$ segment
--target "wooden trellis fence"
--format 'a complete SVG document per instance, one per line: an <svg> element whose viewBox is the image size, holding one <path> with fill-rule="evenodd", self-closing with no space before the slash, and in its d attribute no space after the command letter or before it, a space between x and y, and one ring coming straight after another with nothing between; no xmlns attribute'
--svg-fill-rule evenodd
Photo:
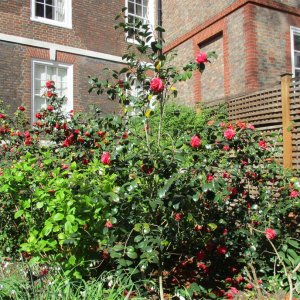
<svg viewBox="0 0 300 300"><path fill-rule="evenodd" d="M259 130L268 134L274 133L278 138L277 145L282 149L279 159L283 164L285 168L300 169L300 79L293 79L290 74L285 74L281 76L281 84L274 86L274 88L261 91L233 98L229 98L208 103L209 106L214 106L219 103L225 102L228 108L229 118L232 121L242 120L253 124Z"/></svg>

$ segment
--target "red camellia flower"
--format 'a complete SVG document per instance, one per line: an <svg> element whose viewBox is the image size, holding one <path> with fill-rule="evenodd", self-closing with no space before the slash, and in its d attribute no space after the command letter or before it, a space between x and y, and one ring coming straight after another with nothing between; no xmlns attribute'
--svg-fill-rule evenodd
<svg viewBox="0 0 300 300"><path fill-rule="evenodd" d="M183 214L181 213L175 213L174 215L174 219L177 221L179 221L183 218Z"/></svg>
<svg viewBox="0 0 300 300"><path fill-rule="evenodd" d="M201 229L202 231L203 226L199 225L195 225L194 230L194 231L199 232Z"/></svg>
<svg viewBox="0 0 300 300"><path fill-rule="evenodd" d="M203 63L204 63L208 62L208 58L207 53L203 52L199 52L201 53L198 53L195 59L195 60L198 64Z"/></svg>
<svg viewBox="0 0 300 300"><path fill-rule="evenodd" d="M191 147L196 148L200 147L201 143L201 139L196 135L195 135L191 137L190 143Z"/></svg>
<svg viewBox="0 0 300 300"><path fill-rule="evenodd" d="M229 140L233 139L236 133L235 132L233 129L230 128L228 129L224 132L224 137L228 140Z"/></svg>
<svg viewBox="0 0 300 300"><path fill-rule="evenodd" d="M103 152L103 154L101 156L101 162L106 165L109 165L111 160L110 153L108 152Z"/></svg>
<svg viewBox="0 0 300 300"><path fill-rule="evenodd" d="M219 245L217 248L217 253L221 255L225 255L227 252L227 247Z"/></svg>
<svg viewBox="0 0 300 300"><path fill-rule="evenodd" d="M110 220L107 220L104 226L107 228L109 228L109 229L113 227L113 225Z"/></svg>
<svg viewBox="0 0 300 300"><path fill-rule="evenodd" d="M40 271L40 276L44 276L48 274L49 270L48 272L48 269L45 268Z"/></svg>
<svg viewBox="0 0 300 300"><path fill-rule="evenodd" d="M153 91L155 93L159 93L163 91L164 89L164 85L162 80L158 77L154 78L153 78L150 83L150 87L151 91Z"/></svg>
<svg viewBox="0 0 300 300"><path fill-rule="evenodd" d="M119 79L117 83L118 83L119 87L122 88L124 87L124 81L120 79Z"/></svg>
<svg viewBox="0 0 300 300"><path fill-rule="evenodd" d="M252 284L249 283L245 285L245 288L248 289L252 289L253 288Z"/></svg>
<svg viewBox="0 0 300 300"><path fill-rule="evenodd" d="M50 105L48 105L47 110L51 112L52 111L54 110L54 107Z"/></svg>
<svg viewBox="0 0 300 300"><path fill-rule="evenodd" d="M38 119L41 119L43 117L41 113L36 113L35 117Z"/></svg>
<svg viewBox="0 0 300 300"><path fill-rule="evenodd" d="M6 119L6 116L4 114L0 113L0 119Z"/></svg>
<svg viewBox="0 0 300 300"><path fill-rule="evenodd" d="M295 198L299 196L299 192L295 190L292 190L290 193L290 198Z"/></svg>
<svg viewBox="0 0 300 300"><path fill-rule="evenodd" d="M27 137L24 142L24 143L26 146L30 146L32 142L32 141L31 137Z"/></svg>
<svg viewBox="0 0 300 300"><path fill-rule="evenodd" d="M231 148L227 145L224 145L223 148L224 151L229 151L230 149Z"/></svg>
<svg viewBox="0 0 300 300"><path fill-rule="evenodd" d="M77 140L79 143L83 143L84 142L84 138L82 137L78 137Z"/></svg>
<svg viewBox="0 0 300 300"><path fill-rule="evenodd" d="M51 91L47 91L47 97L49 97L49 98L53 96L53 93Z"/></svg>
<svg viewBox="0 0 300 300"><path fill-rule="evenodd" d="M210 174L208 175L207 176L207 181L210 182L214 179L214 176Z"/></svg>
<svg viewBox="0 0 300 300"><path fill-rule="evenodd" d="M62 170L65 170L69 168L70 167L66 164L63 164L61 167Z"/></svg>
<svg viewBox="0 0 300 300"><path fill-rule="evenodd" d="M122 135L123 140L124 139L127 139L128 137L128 133L126 132L125 131Z"/></svg>
<svg viewBox="0 0 300 300"><path fill-rule="evenodd" d="M85 132L84 134L87 138L88 136L89 138L90 134L89 132Z"/></svg>
<svg viewBox="0 0 300 300"><path fill-rule="evenodd" d="M102 131L98 131L100 132L97 132L98 136L102 137L103 138L104 137L106 133Z"/></svg>
<svg viewBox="0 0 300 300"><path fill-rule="evenodd" d="M53 82L55 81L47 81L45 85L48 89L53 88L55 83Z"/></svg>
<svg viewBox="0 0 300 300"><path fill-rule="evenodd" d="M82 161L82 162L84 165L88 165L89 161L88 159L84 158Z"/></svg>
<svg viewBox="0 0 300 300"><path fill-rule="evenodd" d="M203 260L204 259L206 255L204 251L202 250L198 252L197 255L197 260Z"/></svg>
<svg viewBox="0 0 300 300"><path fill-rule="evenodd" d="M19 105L18 110L23 111L25 111L25 107L24 106L20 106Z"/></svg>
<svg viewBox="0 0 300 300"><path fill-rule="evenodd" d="M265 235L268 239L272 240L275 239L276 235L277 235L275 230L270 228L267 228L265 231Z"/></svg>
<svg viewBox="0 0 300 300"><path fill-rule="evenodd" d="M264 140L260 140L258 144L261 149L265 150L267 147L267 145L265 141Z"/></svg>
<svg viewBox="0 0 300 300"><path fill-rule="evenodd" d="M154 169L154 166L148 166L144 164L142 164L141 168L143 172L149 175L153 173Z"/></svg>
<svg viewBox="0 0 300 300"><path fill-rule="evenodd" d="M23 135L25 135L23 136L27 138L31 136L30 135L29 131L25 131Z"/></svg>

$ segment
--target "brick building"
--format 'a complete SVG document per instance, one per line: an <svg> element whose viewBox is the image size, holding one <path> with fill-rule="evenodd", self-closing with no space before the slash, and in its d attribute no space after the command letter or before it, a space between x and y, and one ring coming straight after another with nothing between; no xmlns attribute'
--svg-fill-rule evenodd
<svg viewBox="0 0 300 300"><path fill-rule="evenodd" d="M193 60L197 52L215 50L219 57L215 62L207 67L207 71L202 76L198 73L188 82L179 84L179 99L182 103L193 104L199 101L208 101L267 88L280 80L280 75L287 72L292 72L295 76L300 76L300 0L198 0L194 1L186 0L164 0L163 5L163 25L166 30L165 38L166 42L165 51L177 50L178 54L177 59L178 64L182 64L189 59Z"/></svg>
<svg viewBox="0 0 300 300"><path fill-rule="evenodd" d="M122 66L122 56L127 45L125 34L114 30L115 17L124 6L128 6L128 14L132 19L136 17L141 18L150 23L154 22L154 0L51 0L1 0L0 5L0 98L9 106L9 110L13 111L22 103L29 107L31 118L34 119L35 112L45 105L45 99L41 97L40 90L47 80L55 80L58 94L67 96L66 110L86 110L89 104L99 104L104 112L112 112L118 109L115 103L107 101L94 94L88 94L88 75L97 75L106 76L101 70L106 67L117 70Z"/></svg>

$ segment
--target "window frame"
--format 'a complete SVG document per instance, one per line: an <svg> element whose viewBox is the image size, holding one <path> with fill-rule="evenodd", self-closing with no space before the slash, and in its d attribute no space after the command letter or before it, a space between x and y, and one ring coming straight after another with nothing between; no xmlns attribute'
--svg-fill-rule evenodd
<svg viewBox="0 0 300 300"><path fill-rule="evenodd" d="M35 11L36 0L31 0L31 15L30 20L32 21L46 24L56 26L65 28L72 29L72 0L64 0L65 2L65 19L63 22L50 19L43 17L36 16Z"/></svg>
<svg viewBox="0 0 300 300"><path fill-rule="evenodd" d="M35 121L35 116L36 112L34 111L35 91L35 66L38 65L45 65L57 68L59 67L68 69L67 70L67 80L68 92L66 96L68 100L68 106L67 104L68 111L66 112L68 112L73 109L74 105L73 96L73 65L71 64L62 63L53 61L42 60L38 59L32 59L31 66L31 75L32 73L31 80L31 121L33 124L36 120Z"/></svg>
<svg viewBox="0 0 300 300"><path fill-rule="evenodd" d="M291 58L292 74L295 78L296 70L300 72L300 67L296 67L295 64L295 52L299 53L300 56L300 50L295 50L294 47L294 36L296 35L300 36L300 28L291 26L290 30L291 46Z"/></svg>
<svg viewBox="0 0 300 300"><path fill-rule="evenodd" d="M149 13L149 17L148 19L150 26L152 26L154 31L155 20L155 17L154 12L155 14L154 7L154 0L148 0ZM126 32L125 36L126 42L134 44L135 44L139 43L133 38L128 38L128 32ZM125 6L127 9L125 15L128 21L128 1L130 0L125 0ZM138 17L140 16L134 15ZM148 42L151 43L151 41Z"/></svg>

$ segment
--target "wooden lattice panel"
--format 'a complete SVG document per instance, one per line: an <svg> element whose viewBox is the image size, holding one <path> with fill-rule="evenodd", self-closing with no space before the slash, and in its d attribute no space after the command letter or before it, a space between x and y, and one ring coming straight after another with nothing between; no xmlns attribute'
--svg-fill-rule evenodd
<svg viewBox="0 0 300 300"><path fill-rule="evenodd" d="M279 86L278 88L266 90L250 94L240 97L228 100L228 108L229 118L232 120L244 120L251 123L257 127L263 127L266 129L278 129L282 123L281 100L281 90Z"/></svg>
<svg viewBox="0 0 300 300"><path fill-rule="evenodd" d="M299 170L300 168L300 81L298 80L293 80L290 86L290 108L291 122L292 122L291 126L292 134L292 163L293 169L295 169Z"/></svg>

